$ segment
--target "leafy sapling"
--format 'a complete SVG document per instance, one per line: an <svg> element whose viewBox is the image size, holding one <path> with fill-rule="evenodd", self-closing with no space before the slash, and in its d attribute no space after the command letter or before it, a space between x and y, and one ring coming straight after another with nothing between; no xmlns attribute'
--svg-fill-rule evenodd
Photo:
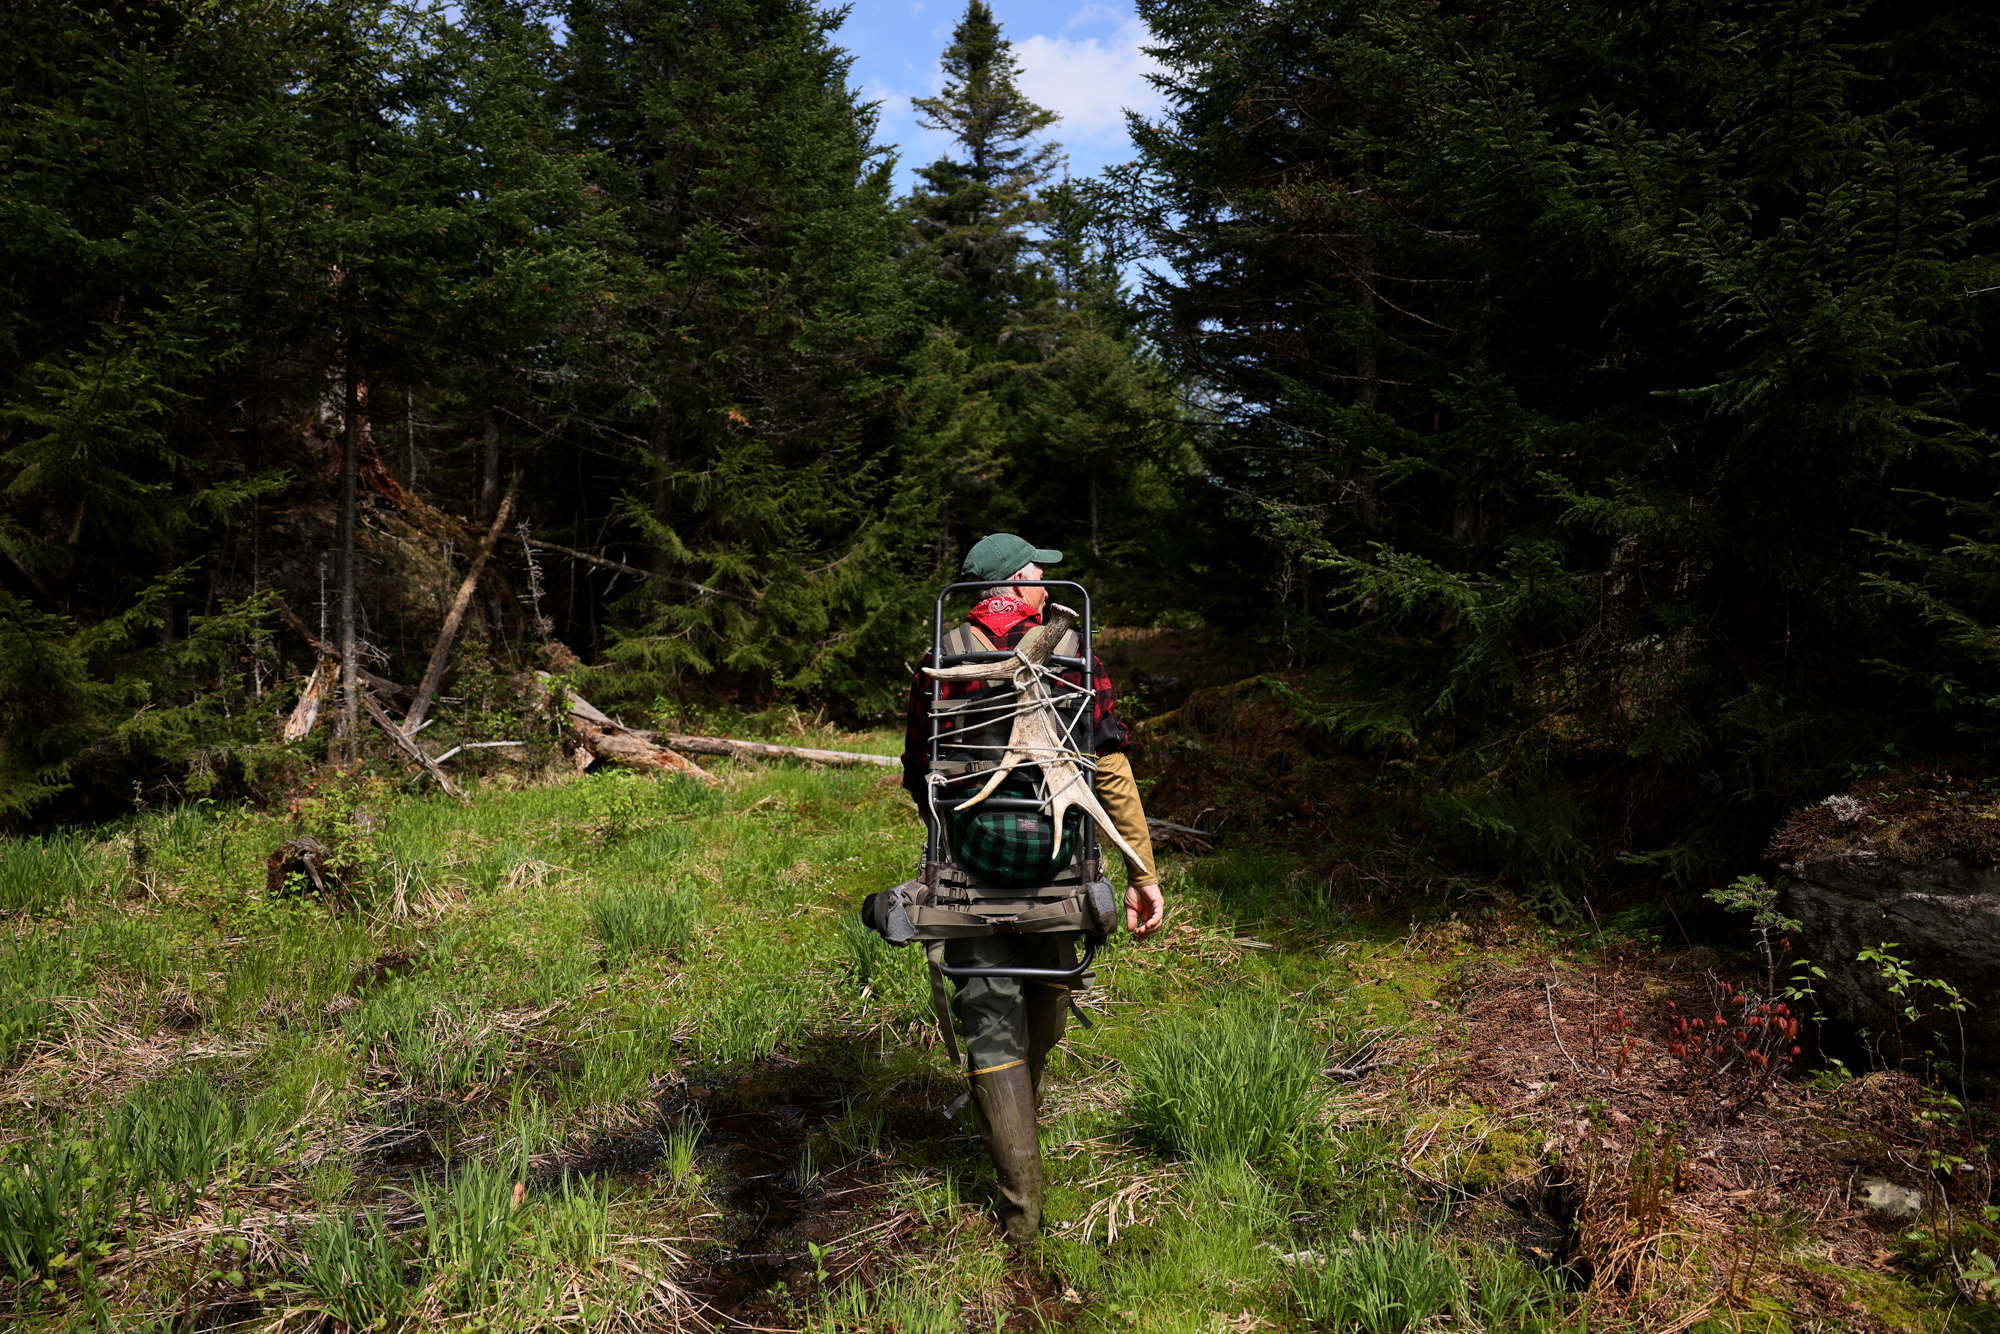
<svg viewBox="0 0 2000 1334"><path fill-rule="evenodd" d="M1963 1014L1970 1004L1955 986L1944 979L1919 977L1896 951L1900 947L1898 942L1885 942L1861 949L1856 956L1858 962L1872 965L1894 1000L1888 1007L1897 1048L1897 1066L1901 1066L1906 1059L1905 1034L1910 1027L1948 1013L1955 1017L1959 1029L1961 1070L1965 1055ZM1928 988L1935 994L1937 1004L1926 1009L1918 999L1920 990Z"/></svg>
<svg viewBox="0 0 2000 1334"><path fill-rule="evenodd" d="M1782 914L1778 909L1779 898L1787 882L1768 883L1758 875L1742 875L1728 885L1711 890L1705 897L1731 911L1749 914L1766 971L1766 994L1779 994L1778 980L1783 958L1790 950L1789 933L1797 931L1803 926L1800 921Z"/></svg>

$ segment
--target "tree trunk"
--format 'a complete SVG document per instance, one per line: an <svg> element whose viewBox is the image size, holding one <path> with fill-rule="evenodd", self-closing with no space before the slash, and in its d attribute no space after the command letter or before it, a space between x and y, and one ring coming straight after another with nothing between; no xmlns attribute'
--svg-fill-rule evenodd
<svg viewBox="0 0 2000 1334"><path fill-rule="evenodd" d="M496 421L490 410L485 416L485 426L482 447L482 464L478 515L480 522L491 522L500 502L500 432Z"/></svg>
<svg viewBox="0 0 2000 1334"><path fill-rule="evenodd" d="M663 737L654 732L634 730L632 735L659 742L678 752L736 757L756 760L775 759L791 759L824 764L863 765L891 768L901 768L900 757L769 744L726 738L670 734Z"/></svg>
<svg viewBox="0 0 2000 1334"><path fill-rule="evenodd" d="M493 518L489 530L473 552L468 571L446 615L426 673L403 723L402 735L413 735L422 724L433 696L441 682L462 622L492 551L500 538L507 515L513 503L521 477L517 472Z"/></svg>
<svg viewBox="0 0 2000 1334"><path fill-rule="evenodd" d="M339 482L337 545L338 549L337 595L339 608L336 646L341 665L341 701L336 734L340 753L334 758L343 764L358 746L359 685L356 647L357 583L357 481L359 462L361 391L356 370L351 365L346 368L343 456Z"/></svg>

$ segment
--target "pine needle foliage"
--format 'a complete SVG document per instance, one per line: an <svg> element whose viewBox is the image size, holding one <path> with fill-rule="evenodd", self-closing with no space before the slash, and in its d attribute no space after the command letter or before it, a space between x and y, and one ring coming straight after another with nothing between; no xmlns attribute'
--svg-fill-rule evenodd
<svg viewBox="0 0 2000 1334"><path fill-rule="evenodd" d="M917 171L918 186L898 204L909 224L904 253L921 319L960 350L967 427L937 438L938 478L931 495L941 572L950 573L956 546L997 530L1019 530L1066 551L1063 577L1084 578L1138 615L1146 604L1154 540L1168 520L1158 494L1160 478L1193 467L1171 376L1140 336L1102 220L1109 211L1094 183L1055 178L1065 161L1060 144L1046 137L1060 118L1026 96L1019 86L1020 61L989 4L970 0L941 58L946 83L936 97L912 99L921 124L952 137L951 150Z"/></svg>
<svg viewBox="0 0 2000 1334"><path fill-rule="evenodd" d="M1161 44L1168 111L1141 132L1139 227L1163 260L1146 293L1154 338L1178 373L1213 387L1212 492L1262 540L1295 642L1348 673L1340 696L1300 702L1307 719L1403 764L1443 836L1552 896L1620 856L1685 884L1755 854L1783 808L1943 735L1936 695L1991 695L1991 667L1918 668L1967 622L1915 597L1924 551L1971 574L1983 556L1946 536L1912 492L1985 500L1994 490L1989 386L1977 370L1994 283L1986 163L1992 21L1962 6L1868 10L1811 0L1756 7L1509 3L1475 9L1387 0L1335 15L1312 4L1152 0L1140 6ZM1870 663L1900 663L1932 682L1887 692Z"/></svg>
<svg viewBox="0 0 2000 1334"><path fill-rule="evenodd" d="M910 322L896 264L886 156L873 142L874 115L847 88L849 58L830 41L840 18L800 0L685 0L652 6L576 5L570 9L569 82L578 135L606 163L600 185L624 214L617 320L600 358L592 364L594 429L624 445L636 472L618 512L652 551L661 580L629 598L611 658L627 672L626 690L669 689L693 675L723 672L759 688L868 691L892 642L899 652L913 613L908 492L922 487L923 451L900 427L891 372Z"/></svg>

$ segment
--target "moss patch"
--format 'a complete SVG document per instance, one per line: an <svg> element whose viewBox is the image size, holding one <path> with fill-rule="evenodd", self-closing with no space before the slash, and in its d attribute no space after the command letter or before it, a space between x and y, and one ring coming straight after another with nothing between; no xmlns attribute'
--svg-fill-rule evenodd
<svg viewBox="0 0 2000 1334"><path fill-rule="evenodd" d="M1482 1194L1534 1176L1543 1166L1538 1144L1522 1133L1504 1128L1484 1107L1454 1105L1420 1114L1412 1124L1408 1141L1416 1150L1409 1165L1421 1177L1469 1194Z"/></svg>

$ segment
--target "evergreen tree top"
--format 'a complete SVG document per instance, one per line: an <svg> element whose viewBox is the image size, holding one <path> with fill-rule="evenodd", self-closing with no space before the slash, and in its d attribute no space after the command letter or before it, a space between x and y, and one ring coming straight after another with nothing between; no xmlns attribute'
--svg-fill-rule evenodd
<svg viewBox="0 0 2000 1334"><path fill-rule="evenodd" d="M912 99L921 123L928 129L948 133L964 146L969 158L964 174L988 188L1014 177L1027 176L1036 184L1055 166L1061 148L1053 142L1031 150L1029 140L1058 121L1059 115L1030 101L1015 84L1020 65L989 5L982 0L971 0L942 59L948 78L940 97Z"/></svg>

